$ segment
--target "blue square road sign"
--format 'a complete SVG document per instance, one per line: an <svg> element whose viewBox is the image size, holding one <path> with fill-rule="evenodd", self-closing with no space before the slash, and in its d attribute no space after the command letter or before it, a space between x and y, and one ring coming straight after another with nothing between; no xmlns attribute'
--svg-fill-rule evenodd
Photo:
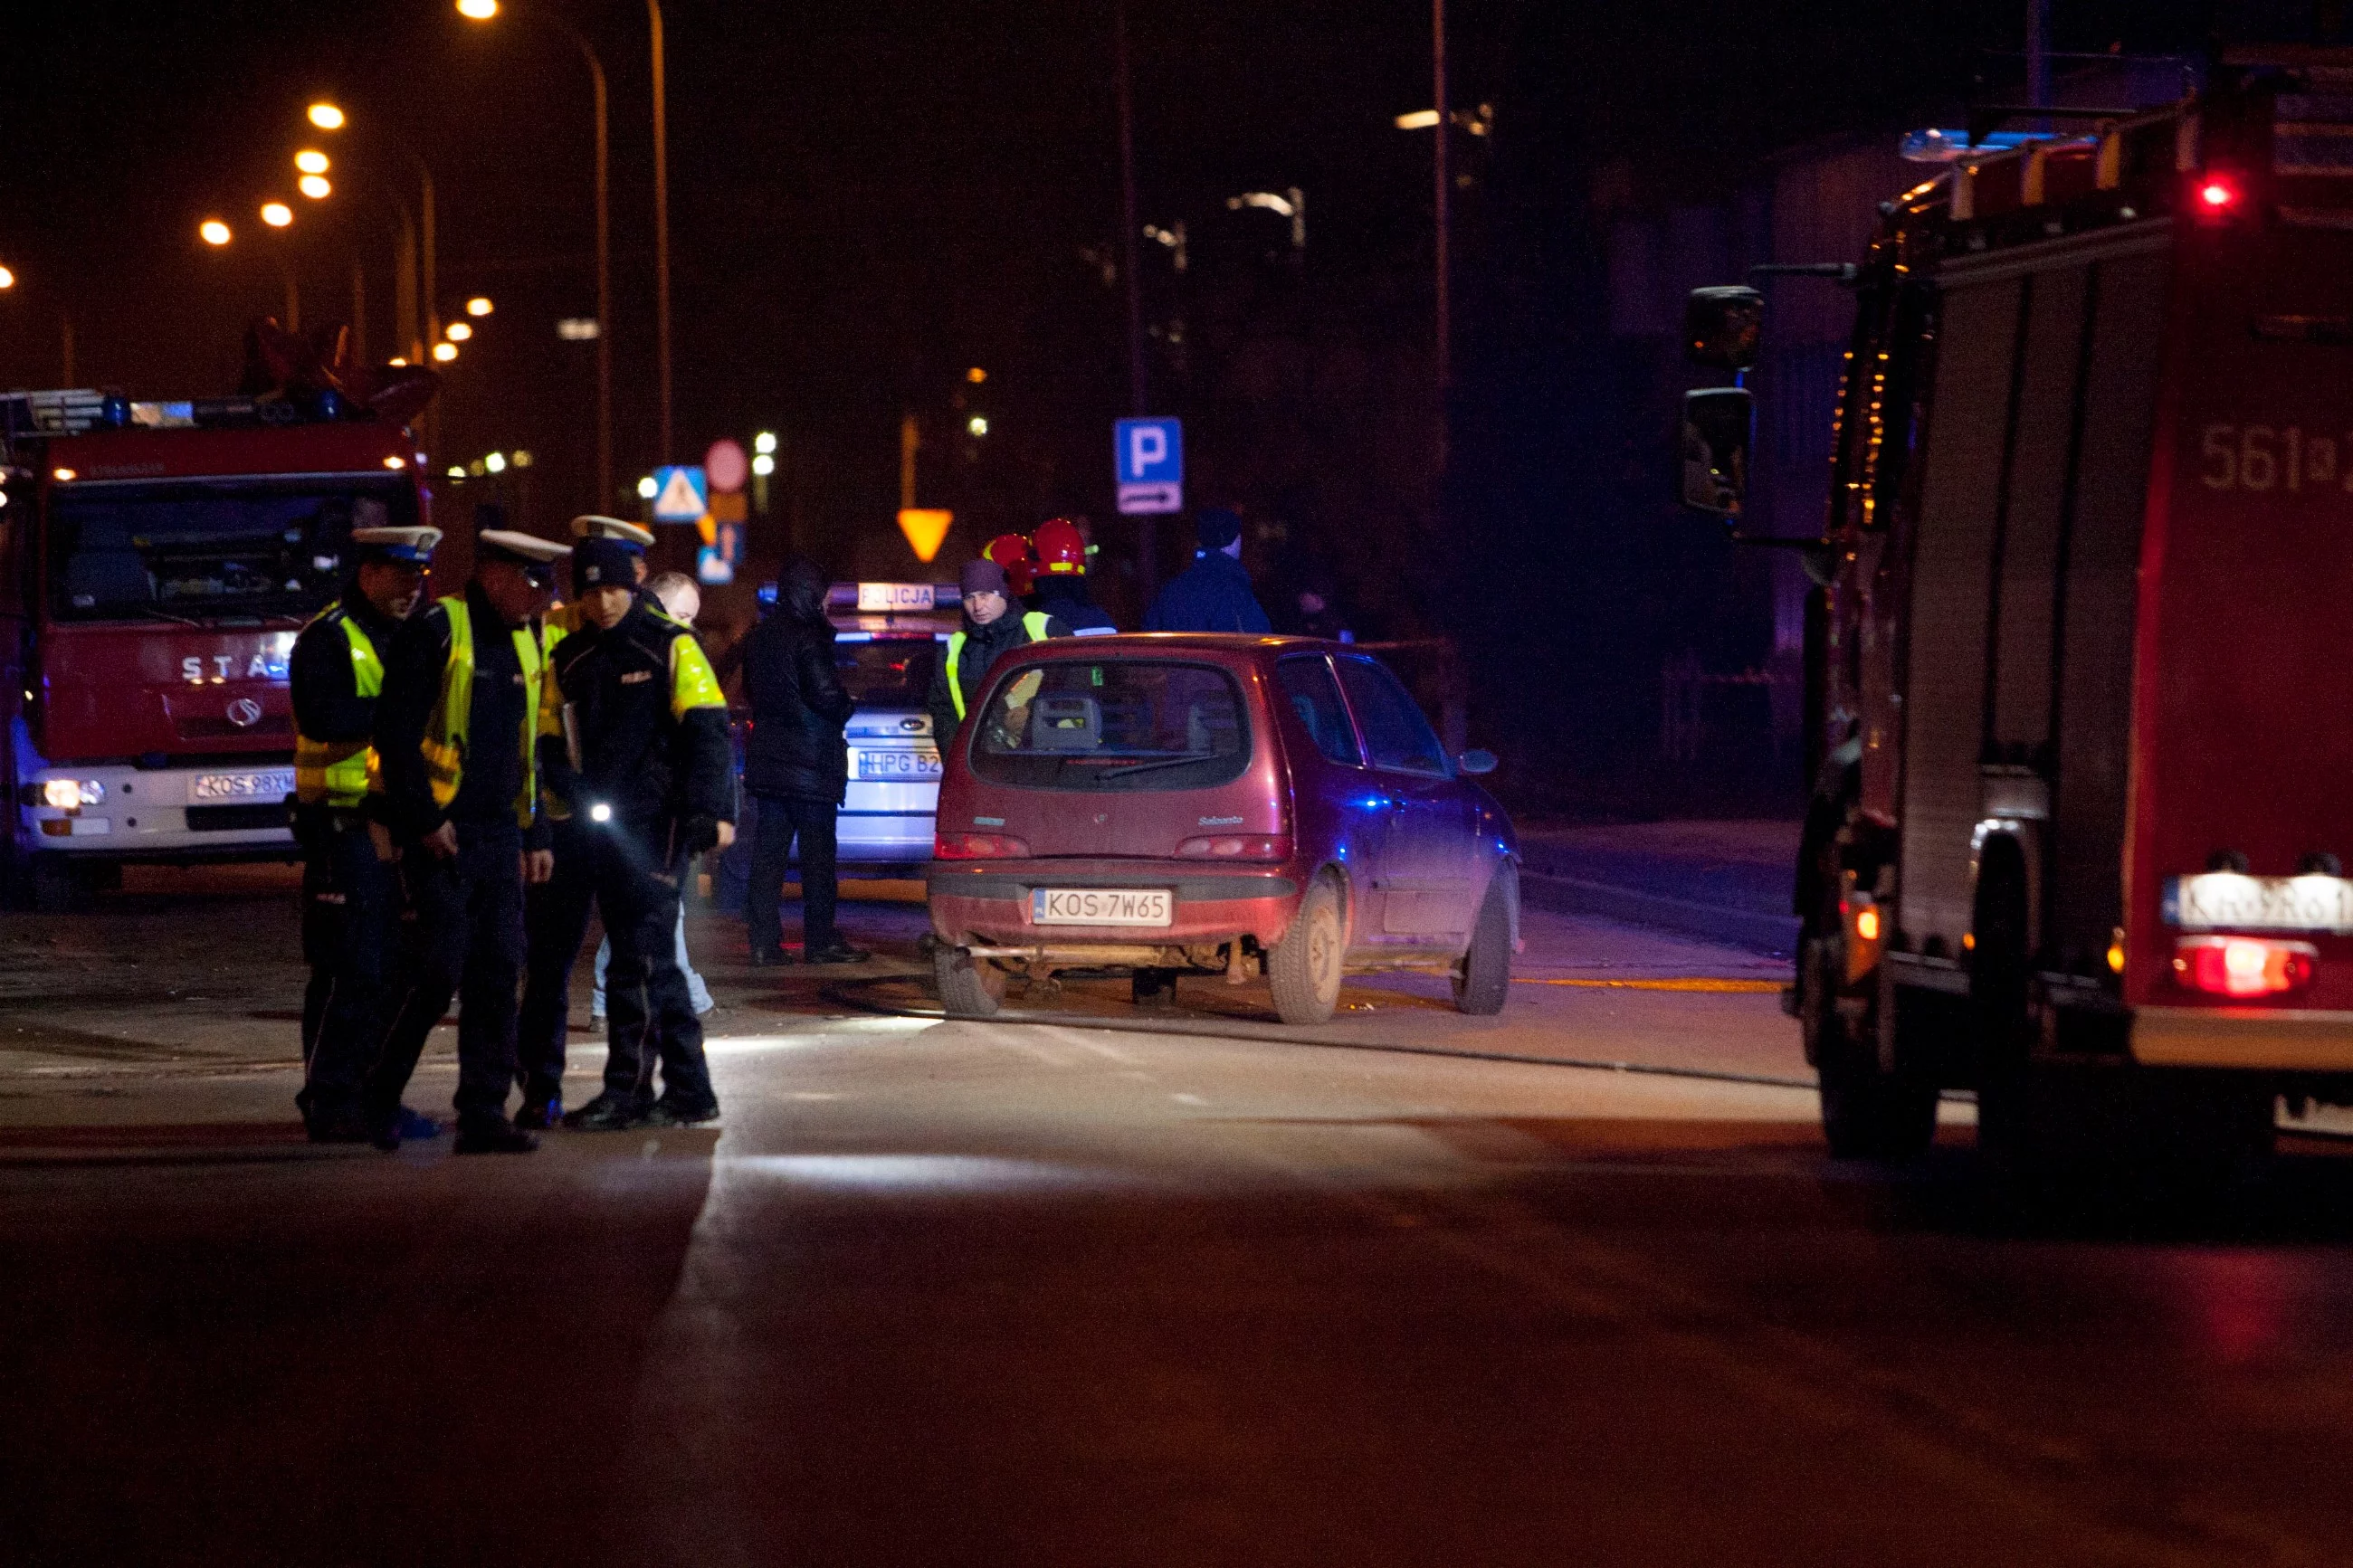
<svg viewBox="0 0 2353 1568"><path fill-rule="evenodd" d="M1118 510L1124 514L1152 514L1182 510L1183 463L1181 421L1172 417L1121 419L1115 422L1114 468L1118 492Z"/></svg>

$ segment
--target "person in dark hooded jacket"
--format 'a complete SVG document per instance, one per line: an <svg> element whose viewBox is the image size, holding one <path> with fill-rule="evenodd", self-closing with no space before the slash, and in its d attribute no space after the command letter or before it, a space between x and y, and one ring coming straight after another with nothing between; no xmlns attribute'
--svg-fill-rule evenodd
<svg viewBox="0 0 2353 1568"><path fill-rule="evenodd" d="M826 615L827 581L812 562L795 559L779 576L776 608L746 635L742 645L743 690L754 711L744 771L746 790L755 798L755 826L744 910L754 964L788 963L778 909L795 839L798 838L805 963L854 963L869 955L851 947L837 931L837 814L846 794L847 753L843 730L856 705L836 674L833 628Z"/></svg>

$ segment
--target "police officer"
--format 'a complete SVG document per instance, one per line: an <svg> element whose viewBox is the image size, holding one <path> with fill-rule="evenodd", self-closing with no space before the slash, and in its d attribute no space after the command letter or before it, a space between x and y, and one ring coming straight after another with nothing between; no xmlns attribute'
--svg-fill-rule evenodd
<svg viewBox="0 0 2353 1568"><path fill-rule="evenodd" d="M566 1126L593 1130L708 1122L719 1115L696 1016L674 952L681 880L691 857L733 842L733 762L725 704L710 665L694 636L638 592L629 552L610 539L583 539L574 551L573 577L583 621L554 651L552 695L562 702L542 721L541 757L555 794L568 804L589 882L614 947L607 980L608 1055L601 1094L563 1118ZM656 1065L661 1069L662 1094L655 1095Z"/></svg>
<svg viewBox="0 0 2353 1568"><path fill-rule="evenodd" d="M1090 598L1086 574L1089 547L1078 525L1068 518L1055 517L1040 524L1031 536L1037 584L1035 607L1063 622L1074 636L1111 635L1119 629L1110 616Z"/></svg>
<svg viewBox="0 0 2353 1568"><path fill-rule="evenodd" d="M585 847L577 840L583 826L575 820L568 805L543 782L543 808L549 821L554 861L550 878L527 889L525 897L526 977L519 1015L518 1061L522 1100L515 1125L532 1131L556 1126L563 1117L562 1085L566 1065L570 976L583 946L595 895ZM627 553L631 585L643 583L648 572L645 552L655 542L651 531L623 520L592 514L575 517L570 527L576 542L606 541ZM545 618L549 651L588 622L577 597L553 609ZM551 691L542 695L552 714L559 701Z"/></svg>
<svg viewBox="0 0 2353 1568"><path fill-rule="evenodd" d="M1014 614L1005 569L996 561L984 558L965 563L959 577L963 626L949 637L926 697L935 740L944 753L979 691L991 664L1010 648L1051 637L1068 637L1071 630L1060 620L1043 610Z"/></svg>
<svg viewBox="0 0 2353 1568"><path fill-rule="evenodd" d="M504 1106L516 1073L516 992L524 948L522 909L525 881L544 881L552 862L533 767L546 647L538 620L554 599L555 564L569 549L521 532L492 529L477 535L474 574L463 595L438 600L402 627L388 659L375 727L386 817L402 852L414 951L414 976L367 1089L372 1105L393 1104L454 994L460 996L457 1152L529 1152L538 1141L508 1121Z"/></svg>
<svg viewBox="0 0 2353 1568"><path fill-rule="evenodd" d="M357 561L343 598L311 620L295 640L290 661L290 691L297 732L295 761L296 834L306 854L303 887L303 949L311 971L301 1016L305 1084L297 1100L312 1142L333 1142L434 1135L439 1129L424 1118L394 1110L400 1125L372 1129L362 1110L362 1089L384 1038L400 904L397 872L385 826L373 808L380 785L373 736L387 649L421 595L426 570L442 533L433 527L357 527L349 535Z"/></svg>

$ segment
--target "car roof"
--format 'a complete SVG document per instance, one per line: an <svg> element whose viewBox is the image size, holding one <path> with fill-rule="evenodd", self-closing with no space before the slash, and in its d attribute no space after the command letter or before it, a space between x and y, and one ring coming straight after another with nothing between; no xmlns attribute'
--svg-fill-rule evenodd
<svg viewBox="0 0 2353 1568"><path fill-rule="evenodd" d="M1349 646L1324 639L1299 636L1187 632L1184 633L1129 633L1055 638L1028 645L1016 652L1052 658L1089 658L1111 651L1133 656L1159 655L1177 652L1215 654L1233 658L1271 657L1289 653L1346 650Z"/></svg>

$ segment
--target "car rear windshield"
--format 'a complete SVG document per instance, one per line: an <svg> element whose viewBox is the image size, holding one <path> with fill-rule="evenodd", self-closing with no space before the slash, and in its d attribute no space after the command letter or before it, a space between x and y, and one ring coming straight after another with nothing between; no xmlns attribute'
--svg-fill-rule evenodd
<svg viewBox="0 0 2353 1568"><path fill-rule="evenodd" d="M403 479L335 476L287 479L232 479L59 485L49 490L52 605L59 619L194 619L224 616L306 616L332 600L348 571L349 534L354 526L408 526L417 522L415 489Z"/></svg>
<svg viewBox="0 0 2353 1568"><path fill-rule="evenodd" d="M920 637L865 638L844 636L835 643L835 663L841 684L860 707L923 709L940 654L940 644L928 633Z"/></svg>
<svg viewBox="0 0 2353 1568"><path fill-rule="evenodd" d="M982 713L971 752L975 773L992 782L1021 786L1095 791L1177 790L1213 787L1240 776L1250 760L1250 740L1240 688L1227 672L1210 666L1132 658L1062 659L1038 664L998 686Z"/></svg>

